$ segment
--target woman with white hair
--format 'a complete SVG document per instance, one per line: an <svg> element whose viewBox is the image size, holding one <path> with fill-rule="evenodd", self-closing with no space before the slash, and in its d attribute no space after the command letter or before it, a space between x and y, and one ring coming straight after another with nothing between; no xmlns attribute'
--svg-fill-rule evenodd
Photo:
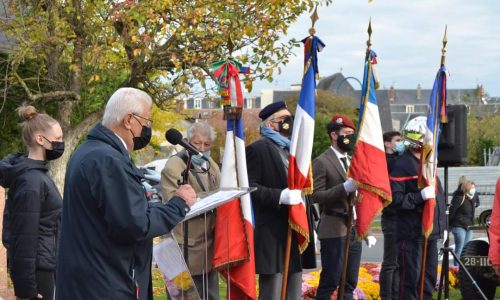
<svg viewBox="0 0 500 300"><path fill-rule="evenodd" d="M187 234L182 226L178 225L174 228L173 233L182 248L187 247L187 264L190 272L193 276L193 280L202 299L219 300L218 273L212 269L212 261L214 250L214 232L216 216L216 210L213 210L187 221ZM220 171L218 165L210 156L210 151L216 136L214 129L208 124L204 122L199 122L191 124L187 131L187 140L206 158L208 162L199 155L193 155L189 171L188 184L192 185L197 193L209 192L218 188L220 181ZM163 194L167 200L178 187L178 183L182 180L182 174L187 167L188 154L184 150L169 158L161 174L161 185Z"/></svg>

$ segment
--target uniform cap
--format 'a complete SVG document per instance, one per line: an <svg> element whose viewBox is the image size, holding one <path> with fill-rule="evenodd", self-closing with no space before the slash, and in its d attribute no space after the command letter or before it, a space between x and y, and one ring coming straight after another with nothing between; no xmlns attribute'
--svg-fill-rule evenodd
<svg viewBox="0 0 500 300"><path fill-rule="evenodd" d="M354 130L356 130L356 128L353 122L346 116L342 114L335 114L337 115L333 115L331 120L336 126L341 127L348 127Z"/></svg>
<svg viewBox="0 0 500 300"><path fill-rule="evenodd" d="M281 110L286 109L287 109L287 106L285 102L281 101L277 102L275 102L270 104L266 106L260 111L259 116L263 121L275 113Z"/></svg>

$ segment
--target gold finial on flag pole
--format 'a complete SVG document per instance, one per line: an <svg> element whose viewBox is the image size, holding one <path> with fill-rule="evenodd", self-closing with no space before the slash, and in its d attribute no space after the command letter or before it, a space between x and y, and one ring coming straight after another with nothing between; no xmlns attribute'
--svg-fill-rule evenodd
<svg viewBox="0 0 500 300"><path fill-rule="evenodd" d="M445 66L446 50L447 52L446 47L448 41L447 40L447 24L445 27L445 31L442 43L443 43L442 53L441 60L441 66Z"/></svg>
<svg viewBox="0 0 500 300"><path fill-rule="evenodd" d="M231 37L231 33L230 35L229 33L227 43L227 47L229 52L229 56L231 56L234 49L234 44Z"/></svg>
<svg viewBox="0 0 500 300"><path fill-rule="evenodd" d="M312 21L312 25L310 29L309 28L309 33L312 37L315 33L315 31L314 27L316 22L319 18L318 14L317 13L317 6L316 6L311 16L310 17Z"/></svg>
<svg viewBox="0 0 500 300"><path fill-rule="evenodd" d="M369 51L372 44L371 43L371 38L372 30L371 23L371 19L370 17L368 28L367 30L368 34L367 47L367 51Z"/></svg>
<svg viewBox="0 0 500 300"><path fill-rule="evenodd" d="M367 46L366 53L366 57L365 59L368 63L369 57L370 59L371 45L372 45L371 38L372 32L373 32L371 23L371 19L370 17L368 28L367 30L368 34ZM378 78L378 74L377 73L374 65L372 64L371 66L372 70L375 80L375 89L379 89L380 85L380 82Z"/></svg>

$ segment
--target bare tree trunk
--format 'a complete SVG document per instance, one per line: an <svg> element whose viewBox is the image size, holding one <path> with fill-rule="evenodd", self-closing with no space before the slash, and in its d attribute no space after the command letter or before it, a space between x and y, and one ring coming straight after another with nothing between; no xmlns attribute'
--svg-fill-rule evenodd
<svg viewBox="0 0 500 300"><path fill-rule="evenodd" d="M101 113L100 111L88 116L79 124L73 128L71 121L72 114L77 103L74 99L66 99L59 104L58 109L59 121L64 133L65 147L65 151L62 157L52 162L50 166L51 174L62 195L64 192L64 183L67 164L71 155L83 134L87 132L92 125L96 123ZM85 41L84 37L85 33L83 29L84 25L81 12L81 7L82 3L79 1L73 1L74 11L70 22L76 35L72 57L72 63L76 68L71 69L70 85L69 89L79 95L81 91L82 84L83 60Z"/></svg>
<svg viewBox="0 0 500 300"><path fill-rule="evenodd" d="M102 118L103 110L100 110L89 115L77 125L64 133L65 147L64 155L60 158L51 162L49 167L50 169L50 173L62 195L64 191L64 183L67 164L71 155L74 151L79 142L96 123Z"/></svg>

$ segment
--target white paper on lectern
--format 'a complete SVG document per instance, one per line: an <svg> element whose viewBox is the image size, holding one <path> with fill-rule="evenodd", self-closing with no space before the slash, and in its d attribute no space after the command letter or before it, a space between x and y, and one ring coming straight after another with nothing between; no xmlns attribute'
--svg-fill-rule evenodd
<svg viewBox="0 0 500 300"><path fill-rule="evenodd" d="M184 221L190 219L199 215L205 212L213 209L223 204L250 192L255 189L249 188L222 188L202 198L198 198L195 204L191 208L189 212L185 215Z"/></svg>
<svg viewBox="0 0 500 300"><path fill-rule="evenodd" d="M154 245L153 250L153 256L156 263L161 271L167 278L167 279L171 280L184 271L188 269L182 255L182 254L176 241L170 236L163 240L159 243Z"/></svg>

